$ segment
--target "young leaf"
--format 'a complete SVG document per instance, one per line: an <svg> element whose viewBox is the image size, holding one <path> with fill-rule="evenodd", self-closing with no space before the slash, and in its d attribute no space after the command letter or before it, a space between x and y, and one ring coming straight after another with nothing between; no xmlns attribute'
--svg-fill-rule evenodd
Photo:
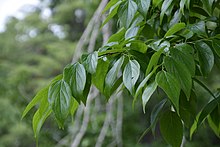
<svg viewBox="0 0 220 147"><path fill-rule="evenodd" d="M164 64L166 68L166 70L170 73L177 79L180 84L181 88L184 92L186 95L189 101L190 93L191 95L192 81L191 75L190 73L186 66L181 62L170 57L166 57L164 60Z"/></svg>
<svg viewBox="0 0 220 147"><path fill-rule="evenodd" d="M137 0L138 10L146 19L147 13L148 12L151 2L151 0Z"/></svg>
<svg viewBox="0 0 220 147"><path fill-rule="evenodd" d="M130 25L134 17L136 12L137 12L137 4L132 0L128 0L120 7L118 15L120 20L122 24L125 28L129 28Z"/></svg>
<svg viewBox="0 0 220 147"><path fill-rule="evenodd" d="M62 79L63 76L62 75L61 73L60 75L56 76L51 82L50 84L39 91L31 101L26 107L24 111L23 112L22 117L23 119L30 110L31 109L38 103L42 101L44 99L48 100L47 99L48 97L48 93L49 87L52 83L61 79Z"/></svg>
<svg viewBox="0 0 220 147"><path fill-rule="evenodd" d="M157 88L157 84L155 80L154 82L153 82L146 86L146 87L143 93L142 98L142 100L143 110L145 114L145 107L150 98L156 89Z"/></svg>
<svg viewBox="0 0 220 147"><path fill-rule="evenodd" d="M69 113L69 111L71 100L71 92L70 87L64 80L60 80L60 81L55 82L50 86L48 94L48 99L49 103L52 108L52 109L55 114L55 116L59 126L63 128L63 124Z"/></svg>
<svg viewBox="0 0 220 147"><path fill-rule="evenodd" d="M185 23L178 23L174 25L167 31L167 33L163 36L165 37L170 36L183 29L184 27L185 29Z"/></svg>
<svg viewBox="0 0 220 147"><path fill-rule="evenodd" d="M157 73L156 77L156 81L159 87L161 87L167 95L168 97L171 101L176 109L176 110L179 115L179 101L180 89L180 85L178 81L174 76L169 73L164 71L159 71L161 72Z"/></svg>
<svg viewBox="0 0 220 147"><path fill-rule="evenodd" d="M96 51L91 54L89 54L85 62L84 61L84 65L86 69L89 73L94 74L96 71L97 66L98 62L98 52Z"/></svg>
<svg viewBox="0 0 220 147"><path fill-rule="evenodd" d="M23 112L22 117L23 119L30 110L32 108L43 99L47 99L48 95L49 86L46 87L40 90L32 100L26 107L24 111Z"/></svg>
<svg viewBox="0 0 220 147"><path fill-rule="evenodd" d="M70 114L73 116L79 105L77 101L72 97L71 99L70 110Z"/></svg>
<svg viewBox="0 0 220 147"><path fill-rule="evenodd" d="M122 65L124 61L124 56L121 56L121 58L117 60L113 66L108 72L105 79L105 88L104 92L107 97L109 97L111 93L111 90L116 81L118 73L119 73L119 69L120 70Z"/></svg>
<svg viewBox="0 0 220 147"><path fill-rule="evenodd" d="M133 96L134 93L134 87L136 82L137 82L140 72L140 67L139 63L135 60L129 60L129 61L125 67L124 71L123 72L123 82L125 86Z"/></svg>
<svg viewBox="0 0 220 147"><path fill-rule="evenodd" d="M39 110L36 111L33 117L32 123L33 127L32 125L34 133L34 134L37 141L38 141L38 138L40 130L43 124L50 114L51 114L52 110L50 109L48 110L44 113L42 114L44 115L40 115Z"/></svg>
<svg viewBox="0 0 220 147"><path fill-rule="evenodd" d="M181 143L182 143L183 133L183 126L181 120L178 115L174 112L170 111L167 111L161 116L160 121L160 130L162 135L166 142L170 144L173 147L180 147Z"/></svg>
<svg viewBox="0 0 220 147"><path fill-rule="evenodd" d="M197 49L199 58L200 65L201 71L203 75L203 76L207 76L211 71L214 65L214 55L211 49L205 42L201 41L197 41L195 44L195 48Z"/></svg>

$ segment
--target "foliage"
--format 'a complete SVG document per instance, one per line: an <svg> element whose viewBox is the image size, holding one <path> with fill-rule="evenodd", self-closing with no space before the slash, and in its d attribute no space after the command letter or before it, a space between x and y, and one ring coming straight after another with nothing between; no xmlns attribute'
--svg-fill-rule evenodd
<svg viewBox="0 0 220 147"><path fill-rule="evenodd" d="M189 134L191 138L193 134L202 123L207 119L210 126L217 136L219 136L220 131L219 112L219 91L212 92L208 87L201 82L201 78L206 78L212 70L215 64L219 64L219 49L220 36L219 28L220 22L219 18L220 14L220 6L218 0L199 0L195 1L185 0L154 0L150 1L140 0L111 0L105 10L110 9L107 21L111 18L118 17L119 31L111 36L107 44L100 48L97 53L98 57L93 53L83 57L79 62L69 65L63 69L63 78L51 83L46 91L48 95L43 97L44 103L39 100L40 106L33 118L34 134L38 135L40 128L51 111L55 116L59 127L63 127L64 123L72 108L72 101L86 104L87 97L91 84L95 85L106 98L107 101L113 93L119 88L128 90L131 95L135 97L134 102L134 106L140 95L143 102L143 110L153 94L157 91L160 93L164 92L167 97L159 102L160 106L156 105L151 114L152 121L146 132L151 129L154 133L156 124L159 120L161 133L166 142L175 147L180 146L183 136ZM195 93L198 91L196 84L204 88L211 98L208 100L203 108L195 112L197 103L197 97ZM175 126L175 133L171 132L172 126ZM26 109L30 110L33 106L28 105ZM183 127L187 132L183 135ZM40 111L45 114L40 116Z"/></svg>

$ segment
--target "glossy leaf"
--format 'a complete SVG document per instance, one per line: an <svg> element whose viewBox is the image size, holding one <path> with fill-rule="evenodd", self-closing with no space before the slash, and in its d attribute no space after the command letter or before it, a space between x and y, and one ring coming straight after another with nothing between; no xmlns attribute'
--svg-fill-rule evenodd
<svg viewBox="0 0 220 147"><path fill-rule="evenodd" d="M63 128L63 126L64 122L67 117L69 113L70 105L72 96L71 95L71 91L70 87L63 79L52 84L49 89L48 95L48 99L50 106L51 106L54 113L59 126Z"/></svg>
<svg viewBox="0 0 220 147"><path fill-rule="evenodd" d="M142 42L132 42L130 47L131 49L139 52L144 54L145 53L146 53L148 48L146 44Z"/></svg>
<svg viewBox="0 0 220 147"><path fill-rule="evenodd" d="M89 73L93 74L97 71L96 70L98 62L98 52L94 51L96 52L94 52L91 54L89 54L84 64L84 65L86 69Z"/></svg>
<svg viewBox="0 0 220 147"><path fill-rule="evenodd" d="M134 93L134 87L137 81L140 74L140 67L139 63L135 60L129 60L129 61L125 67L124 71L123 72L123 82L125 86L133 96Z"/></svg>
<svg viewBox="0 0 220 147"><path fill-rule="evenodd" d="M188 26L189 30L190 30L194 33L195 33L200 36L201 34L201 36L205 36L206 37L207 36L205 26L205 22L203 21L201 21L199 22Z"/></svg>
<svg viewBox="0 0 220 147"><path fill-rule="evenodd" d="M102 12L103 13L110 9L111 7L115 6L116 3L119 2L119 0L110 0ZM121 1L121 0L120 1Z"/></svg>
<svg viewBox="0 0 220 147"><path fill-rule="evenodd" d="M174 106L175 110L176 108L177 113L179 113L179 101L180 89L180 85L178 81L174 76L169 73L164 71L160 71L156 76L156 81L159 87L161 87L167 95L170 100Z"/></svg>
<svg viewBox="0 0 220 147"><path fill-rule="evenodd" d="M136 12L137 12L137 8L138 8L136 3L132 0L128 0L120 7L118 15L120 20L122 24L125 28L129 28L130 25L134 17Z"/></svg>
<svg viewBox="0 0 220 147"><path fill-rule="evenodd" d="M181 143L182 143L183 133L183 126L181 120L178 115L174 112L170 111L167 111L161 116L160 121L160 130L162 135L166 142L170 144L173 147L180 147Z"/></svg>
<svg viewBox="0 0 220 147"><path fill-rule="evenodd" d="M138 33L139 27L133 27L131 28L130 28L126 31L125 36L125 40L128 40L134 38Z"/></svg>
<svg viewBox="0 0 220 147"><path fill-rule="evenodd" d="M85 87L86 81L86 73L85 69L83 65L77 62L77 63L74 64L73 69L71 80L70 86L72 91L73 97L77 99L76 100L80 103L80 99L81 101L83 96L83 91ZM85 105L85 103L83 100L82 103L83 101Z"/></svg>
<svg viewBox="0 0 220 147"><path fill-rule="evenodd" d="M197 49L199 58L200 65L201 71L203 74L203 76L207 76L211 71L214 65L214 55L211 49L205 42L201 41L197 41L195 44L195 48Z"/></svg>
<svg viewBox="0 0 220 147"><path fill-rule="evenodd" d="M111 90L117 79L117 76L119 72L124 61L124 56L121 57L121 58L117 60L113 66L108 72L105 79L105 90L104 92L107 97L109 97L111 93Z"/></svg>
<svg viewBox="0 0 220 147"><path fill-rule="evenodd" d="M169 8L170 6L171 8L173 0L164 0L161 8L160 19L160 23L161 25L165 14Z"/></svg>
<svg viewBox="0 0 220 147"><path fill-rule="evenodd" d="M167 31L167 33L163 36L165 37L170 36L183 29L184 27L185 29L185 23L178 23L174 25Z"/></svg>
<svg viewBox="0 0 220 147"><path fill-rule="evenodd" d="M156 89L157 88L157 84L155 80L154 82L153 82L146 86L146 87L143 93L142 98L142 100L143 110L145 114L145 107L150 98Z"/></svg>
<svg viewBox="0 0 220 147"><path fill-rule="evenodd" d="M192 80L191 75L189 71L185 65L181 62L170 57L166 57L164 61L164 64L166 68L166 70L176 78L180 84L182 90L183 90L187 97L189 99L191 92L192 84Z"/></svg>
<svg viewBox="0 0 220 147"><path fill-rule="evenodd" d="M146 16L148 11L151 3L151 0L137 0L138 10L145 18Z"/></svg>

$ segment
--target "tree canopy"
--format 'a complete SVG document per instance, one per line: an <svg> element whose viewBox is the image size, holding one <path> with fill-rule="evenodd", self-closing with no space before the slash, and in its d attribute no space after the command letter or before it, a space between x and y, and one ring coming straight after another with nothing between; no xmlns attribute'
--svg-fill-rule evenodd
<svg viewBox="0 0 220 147"><path fill-rule="evenodd" d="M154 135L156 125L159 121L160 131L165 141L172 146L177 147L181 145L184 136L190 138L203 122L207 120L210 127L219 138L220 133L219 106L220 97L219 87L215 87L214 91L203 83L203 79L207 78L214 68L219 68L220 62L220 18L220 1L218 0L155 0L111 0L102 12L108 11L108 15L102 26L109 22L113 17L117 17L118 27L118 31L110 37L107 43L94 52L82 55L79 61L68 65L64 68L62 73L54 78L47 86L40 90L26 108L22 117L24 117L32 107L39 104L38 109L33 117L33 127L36 138L38 137L40 129L49 115L54 114L56 121L60 128L64 128L64 123L69 115L73 115L80 102L86 105L88 95L92 86L95 86L105 97L107 102L112 94L125 89L133 96L133 108L135 111L135 105L137 101L141 101L145 112L146 106L154 93L158 93L166 95L162 100L161 98L151 111L150 125L145 132L146 134L150 129ZM208 97L203 107L198 110L198 98L199 87L202 87L208 93Z"/></svg>

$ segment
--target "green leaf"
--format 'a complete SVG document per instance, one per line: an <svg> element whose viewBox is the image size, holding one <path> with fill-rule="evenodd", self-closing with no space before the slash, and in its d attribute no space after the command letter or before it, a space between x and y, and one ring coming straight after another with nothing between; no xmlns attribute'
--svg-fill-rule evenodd
<svg viewBox="0 0 220 147"><path fill-rule="evenodd" d="M203 4L204 9L210 14L208 15L211 15L213 10L212 9L212 5L214 1L215 0L201 0Z"/></svg>
<svg viewBox="0 0 220 147"><path fill-rule="evenodd" d="M191 54L194 54L194 50L189 44L185 43L179 43L181 44L176 44L175 48L179 50L183 53L187 55L187 56Z"/></svg>
<svg viewBox="0 0 220 147"><path fill-rule="evenodd" d="M128 0L122 5L121 6L118 13L119 19L124 27L126 28L130 28L129 27L135 15L135 12L136 14L138 8L136 3L132 0Z"/></svg>
<svg viewBox="0 0 220 147"><path fill-rule="evenodd" d="M102 28L105 24L109 22L110 18L111 19L117 14L118 10L119 7L122 2L123 1L118 1L117 3L112 6L109 13L107 17L104 21L101 27Z"/></svg>
<svg viewBox="0 0 220 147"><path fill-rule="evenodd" d="M155 72L158 67L158 66L154 68L152 72L147 75L142 82L141 82L136 90L136 93L135 94L133 104L135 101L135 100L141 92L143 88L151 77Z"/></svg>
<svg viewBox="0 0 220 147"><path fill-rule="evenodd" d="M96 51L91 54L89 54L85 62L84 61L84 65L86 69L89 73L94 74L96 71L97 66L98 62L98 52Z"/></svg>
<svg viewBox="0 0 220 147"><path fill-rule="evenodd" d="M110 64L109 60L103 61L105 60L101 59L98 62L97 68L96 70L96 74L92 75L92 82L100 92L104 93L104 88L105 78L108 71L109 65Z"/></svg>
<svg viewBox="0 0 220 147"><path fill-rule="evenodd" d="M170 111L167 111L161 116L160 121L160 130L162 135L166 142L172 146L173 147L180 147L181 143L182 143L183 133L183 126L181 120L178 115L174 112Z"/></svg>
<svg viewBox="0 0 220 147"><path fill-rule="evenodd" d="M220 102L220 97L219 97L215 99L214 99L207 104L206 105L201 111L201 112L198 118L197 127L201 125L201 124L207 117L216 107Z"/></svg>
<svg viewBox="0 0 220 147"><path fill-rule="evenodd" d="M110 0L102 12L102 13L105 13L106 11L109 10L111 7L115 6L116 3L119 2L119 0ZM121 0L120 1L121 1Z"/></svg>
<svg viewBox="0 0 220 147"><path fill-rule="evenodd" d="M189 30L193 31L191 32L198 34L196 35L207 37L205 26L205 22L203 21L201 21L199 22L188 26Z"/></svg>
<svg viewBox="0 0 220 147"><path fill-rule="evenodd" d="M172 7L172 4L173 0L164 0L164 1L161 8L160 19L160 24L162 24L163 18L165 14L170 7Z"/></svg>
<svg viewBox="0 0 220 147"><path fill-rule="evenodd" d="M164 47L161 48L156 52L153 54L151 58L147 67L145 75L148 75L152 69L152 68L158 64L158 61L160 57L164 50Z"/></svg>
<svg viewBox="0 0 220 147"><path fill-rule="evenodd" d="M174 59L170 57L166 57L164 60L164 64L166 68L166 70L176 78L180 84L181 88L184 92L186 95L188 99L188 101L191 93L192 83L191 73L190 75L190 73L186 66L180 61Z"/></svg>
<svg viewBox="0 0 220 147"><path fill-rule="evenodd" d="M185 127L189 129L193 122L196 116L196 111L197 99L195 93L192 91L190 98L188 100L187 98L183 92L181 92L180 97L180 114L182 121L183 119L184 125Z"/></svg>
<svg viewBox="0 0 220 147"><path fill-rule="evenodd" d="M146 87L143 93L142 98L142 100L143 110L145 114L145 107L150 98L156 89L157 88L157 84L155 80L154 82L153 82L146 86Z"/></svg>
<svg viewBox="0 0 220 147"><path fill-rule="evenodd" d="M125 36L125 40L128 40L133 38L138 34L139 28L140 27L134 27L130 28L126 31Z"/></svg>
<svg viewBox="0 0 220 147"><path fill-rule="evenodd" d="M153 6L156 7L164 0L153 0Z"/></svg>
<svg viewBox="0 0 220 147"><path fill-rule="evenodd" d="M146 53L148 48L146 44L141 41L139 42L132 42L130 47L131 49L139 52L144 54L145 53Z"/></svg>
<svg viewBox="0 0 220 147"><path fill-rule="evenodd" d="M154 136L155 136L155 130L157 121L161 111L165 104L166 104L167 100L165 99L163 99L163 100L159 102L159 103L155 105L151 113L151 124L144 132L144 134L143 132L141 136L138 141L139 143L142 139L150 130L151 129Z"/></svg>
<svg viewBox="0 0 220 147"><path fill-rule="evenodd" d="M180 62L185 65L185 66L188 70L190 72L191 76L194 76L195 74L195 65L194 56L193 58L192 54L188 53L184 53L183 51L176 48L172 48L170 49L171 55L173 58L175 60L179 62Z"/></svg>
<svg viewBox="0 0 220 147"><path fill-rule="evenodd" d="M74 70L72 79L71 84L70 83L72 89L73 97L77 99L75 100L78 100L79 103L80 100L82 96L83 98L83 91L85 87L86 81L86 73L85 69L83 65L79 63L76 63L74 67L75 67ZM83 100L84 104L86 103Z"/></svg>
<svg viewBox="0 0 220 147"><path fill-rule="evenodd" d="M181 0L180 3L180 10L182 13L183 15L184 13L184 7L186 3L187 0Z"/></svg>
<svg viewBox="0 0 220 147"><path fill-rule="evenodd" d="M174 25L167 31L167 33L163 36L165 37L170 36L183 29L184 27L185 29L185 23L178 23Z"/></svg>
<svg viewBox="0 0 220 147"><path fill-rule="evenodd" d="M77 101L72 97L71 100L70 110L70 114L73 116L79 105Z"/></svg>
<svg viewBox="0 0 220 147"><path fill-rule="evenodd" d="M214 55L211 49L205 42L201 41L197 41L195 44L195 48L197 49L199 58L200 65L201 71L203 75L204 76L208 76L208 75L211 71L214 65Z"/></svg>
<svg viewBox="0 0 220 147"><path fill-rule="evenodd" d="M212 39L212 45L217 55L220 57L220 40L216 39Z"/></svg>
<svg viewBox="0 0 220 147"><path fill-rule="evenodd" d="M148 10L149 10L151 2L151 0L137 0L138 10L142 15L146 18Z"/></svg>
<svg viewBox="0 0 220 147"><path fill-rule="evenodd" d="M106 97L110 97L112 87L113 87L116 81L117 77L118 74L124 61L124 56L120 56L122 57L116 61L113 66L108 72L105 79L105 88L104 92Z"/></svg>
<svg viewBox="0 0 220 147"><path fill-rule="evenodd" d="M50 105L51 106L54 113L59 126L63 128L63 126L64 122L67 117L69 113L70 106L71 100L71 91L70 87L64 80L60 80L55 82L50 86L48 94L48 101Z"/></svg>
<svg viewBox="0 0 220 147"><path fill-rule="evenodd" d="M125 86L133 96L134 93L134 87L137 81L140 74L140 67L139 63L135 60L129 60L129 61L125 67L124 71L123 72L123 82Z"/></svg>
<svg viewBox="0 0 220 147"><path fill-rule="evenodd" d="M43 99L47 99L48 95L49 86L46 87L40 90L32 100L26 107L24 111L23 112L22 117L23 119L30 110L32 108Z"/></svg>
<svg viewBox="0 0 220 147"><path fill-rule="evenodd" d="M90 92L90 90L92 82L92 78L91 74L88 73L86 76L86 83L83 93L83 97L81 98L82 102L86 105L87 100L89 92Z"/></svg>
<svg viewBox="0 0 220 147"><path fill-rule="evenodd" d="M32 124L33 129L36 140L38 141L38 138L40 130L45 121L51 113L53 111L50 109L48 110L44 113L42 114L44 115L40 115L39 110L36 111L33 117Z"/></svg>
<svg viewBox="0 0 220 147"><path fill-rule="evenodd" d="M61 74L57 76L51 81L51 83L49 85L41 89L35 96L31 101L26 107L24 111L23 110L22 118L24 118L29 111L36 105L41 101L44 99L46 99L47 101L48 95L49 86L54 82L58 80L62 79L62 74Z"/></svg>
<svg viewBox="0 0 220 147"><path fill-rule="evenodd" d="M176 110L179 115L179 101L180 89L180 85L178 81L174 76L169 73L164 71L160 71L156 76L156 81L159 87L161 87L167 95L169 99L170 99L173 104L175 109L176 109Z"/></svg>
<svg viewBox="0 0 220 147"><path fill-rule="evenodd" d="M155 137L155 133L156 125L157 121L161 112L161 111L165 105L167 101L167 99L163 99L163 100L159 102L159 103L155 105L151 113L150 120L152 132Z"/></svg>
<svg viewBox="0 0 220 147"><path fill-rule="evenodd" d="M124 39L125 32L126 32L125 28L121 28L118 32L112 35L111 36L108 41L108 43L113 42L118 42L123 39Z"/></svg>

